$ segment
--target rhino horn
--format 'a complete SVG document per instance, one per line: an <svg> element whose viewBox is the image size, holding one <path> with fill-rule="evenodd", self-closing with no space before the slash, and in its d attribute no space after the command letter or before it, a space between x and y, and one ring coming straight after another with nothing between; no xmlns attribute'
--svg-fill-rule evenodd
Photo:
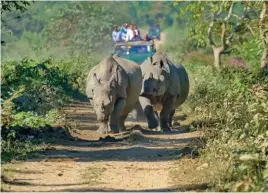
<svg viewBox="0 0 268 193"><path fill-rule="evenodd" d="M98 79L96 73L94 73L93 77L95 85L100 85L100 79Z"/></svg>

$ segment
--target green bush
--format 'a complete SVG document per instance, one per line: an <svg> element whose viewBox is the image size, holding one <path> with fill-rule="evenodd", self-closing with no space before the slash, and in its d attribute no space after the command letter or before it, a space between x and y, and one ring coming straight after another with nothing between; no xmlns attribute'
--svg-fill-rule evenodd
<svg viewBox="0 0 268 193"><path fill-rule="evenodd" d="M72 88L69 80L67 75L62 73L58 68L49 68L45 66L46 62L36 65L36 62L25 58L22 62L11 62L3 63L2 70L2 91L1 95L2 99L6 100L12 96L14 92L20 91L20 95L11 100L16 104L16 110L23 111L33 111L42 114L54 108L63 103L66 96L71 96L72 92Z"/></svg>
<svg viewBox="0 0 268 193"><path fill-rule="evenodd" d="M96 57L78 58L68 59L63 61L49 60L39 64L34 60L26 58L18 62L14 61L9 62L5 62L2 64L1 85L1 97L2 117L1 128L2 159L6 161L12 158L16 159L25 157L28 153L36 150L36 144L43 140L38 133L51 132L56 134L57 131L51 130L51 126L63 121L64 117L59 112L57 108L70 101L75 93L81 93L84 88L84 80L89 69L98 62ZM27 138L28 135L32 136L33 133L36 137L32 139ZM37 135L39 140L36 140Z"/></svg>
<svg viewBox="0 0 268 193"><path fill-rule="evenodd" d="M268 117L268 77L256 72L251 72L241 69L235 69L229 68L223 69L220 73L213 71L211 67L192 64L188 64L187 68L190 74L194 74L193 82L194 90L187 103L194 113L197 119L207 123L202 129L206 134L206 147L202 152L211 159L215 159L219 162L225 162L229 163L229 168L220 181L215 184L215 191L268 191L268 158L267 154L268 150L268 133L267 129Z"/></svg>
<svg viewBox="0 0 268 193"><path fill-rule="evenodd" d="M29 140L24 141L18 140L15 139L16 136L14 134L11 138L11 136L6 140L1 139L1 162L4 163L7 161L21 159L25 159L29 153L32 153L36 151L38 147L37 145L40 144L40 143ZM9 134L12 135L12 133Z"/></svg>

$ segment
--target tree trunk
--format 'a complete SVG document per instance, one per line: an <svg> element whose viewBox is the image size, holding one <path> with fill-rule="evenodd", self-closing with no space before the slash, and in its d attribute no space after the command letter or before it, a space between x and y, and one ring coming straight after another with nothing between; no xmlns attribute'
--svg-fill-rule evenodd
<svg viewBox="0 0 268 193"><path fill-rule="evenodd" d="M260 16L260 33L261 39L263 43L263 54L261 58L261 69L268 68L268 3L267 1L263 3L263 9Z"/></svg>
<svg viewBox="0 0 268 193"><path fill-rule="evenodd" d="M214 67L218 70L220 70L221 64L221 56L223 52L223 47L213 47L214 59Z"/></svg>

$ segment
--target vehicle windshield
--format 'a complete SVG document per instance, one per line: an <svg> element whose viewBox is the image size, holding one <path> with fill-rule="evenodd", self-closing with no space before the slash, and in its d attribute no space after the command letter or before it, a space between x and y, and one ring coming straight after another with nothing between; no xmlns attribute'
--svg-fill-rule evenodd
<svg viewBox="0 0 268 193"><path fill-rule="evenodd" d="M152 51L152 45L134 45L128 46L122 45L124 46L117 46L115 49L115 54L123 54L140 53L147 53Z"/></svg>
<svg viewBox="0 0 268 193"><path fill-rule="evenodd" d="M153 51L152 50L150 45L135 45L137 46L132 46L129 51L131 53L145 53Z"/></svg>
<svg viewBox="0 0 268 193"><path fill-rule="evenodd" d="M149 31L149 33L159 33L160 29L159 31L159 28L151 28Z"/></svg>
<svg viewBox="0 0 268 193"><path fill-rule="evenodd" d="M118 55L122 54L126 54L127 53L129 48L126 46L117 46L115 49L115 54L119 54Z"/></svg>

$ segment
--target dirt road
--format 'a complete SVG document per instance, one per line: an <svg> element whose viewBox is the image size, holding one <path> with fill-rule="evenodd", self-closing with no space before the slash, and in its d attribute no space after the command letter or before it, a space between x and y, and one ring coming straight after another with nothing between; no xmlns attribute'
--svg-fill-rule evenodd
<svg viewBox="0 0 268 193"><path fill-rule="evenodd" d="M198 139L200 134L197 132L189 132L188 125L175 127L179 130L172 133L163 133L155 131L146 130L146 123L138 123L142 127L136 126L137 122L127 121L127 126L130 130L113 138L106 138L96 133L97 124L93 110L88 103L83 102L79 102L63 109L67 114L68 121L76 122L76 128L72 132L73 137L77 137L72 140L68 139L60 139L41 155L36 158L31 158L26 161L4 165L2 168L5 176L5 183L2 189L6 191L170 191L201 190L206 188L207 176L206 170L199 171L197 168L203 165L196 159L192 159L191 152L189 144ZM176 115L175 122L178 126L178 120L182 123L187 123L187 120L181 122L182 116ZM101 136L104 140L98 140Z"/></svg>

